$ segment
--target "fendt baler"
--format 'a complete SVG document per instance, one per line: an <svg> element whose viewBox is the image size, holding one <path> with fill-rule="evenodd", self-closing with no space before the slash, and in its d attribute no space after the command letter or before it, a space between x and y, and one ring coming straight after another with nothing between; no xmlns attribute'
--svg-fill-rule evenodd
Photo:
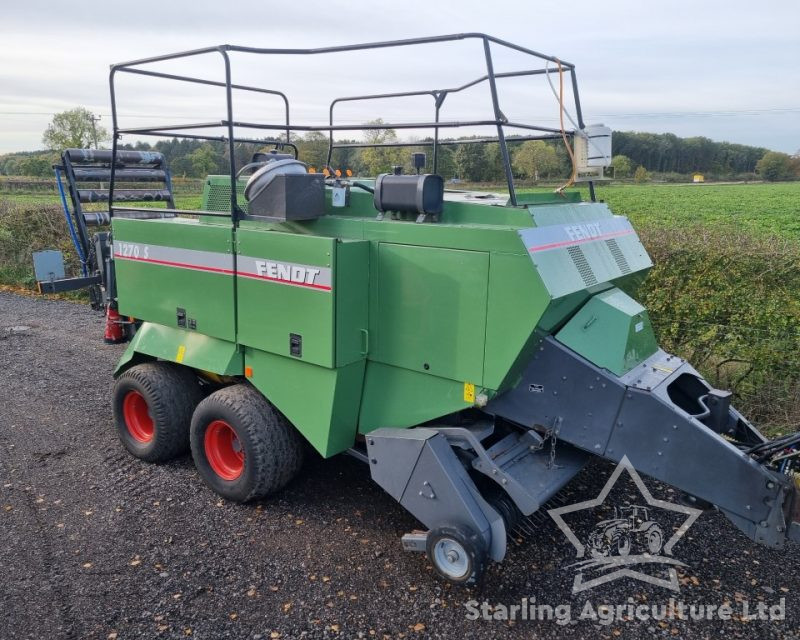
<svg viewBox="0 0 800 640"><path fill-rule="evenodd" d="M190 448L200 476L219 494L236 502L260 498L285 486L300 469L306 442L325 458L347 451L368 465L372 478L426 527L403 538L406 549L426 551L438 574L458 584L478 579L488 560L503 560L508 532L547 503L594 455L616 462L626 456L635 469L678 488L698 503L714 505L754 541L776 547L800 538L798 491L791 473L778 473L775 456L793 457L797 437L770 442L731 406L731 393L714 389L686 361L660 350L647 311L631 297L652 263L628 219L593 199L597 165L607 163L611 144L605 129L583 127L573 65L482 34L461 35L313 50L251 49L228 45L112 66L114 158L122 135L181 135L224 140L229 145L230 175L208 177L201 211L110 206L116 296L109 302L124 317L136 318L138 328L115 373L114 412L121 439L131 453L148 461L162 461ZM455 40L476 40L485 55L486 74L473 83L448 89L338 98L331 103L329 126L292 125L289 119L279 124L240 122L233 119L232 90L261 91L230 82L230 54L309 55L439 44ZM338 146L335 131L377 128L410 128L432 128L432 146L433 172L420 175L382 174L374 180L346 179L332 169L313 173L297 159L291 133L318 129L330 133L328 163ZM220 122L147 128L119 127L114 82L124 72L213 85L225 90L228 116ZM498 143L510 196L447 191L436 170L440 128L496 126L497 137L466 141ZM516 193L505 133L508 127L524 133L513 140L573 138L573 177L588 176L590 201L565 190L525 196ZM571 78L577 122L574 132L509 121L499 108L497 79L555 74L561 89L551 86L564 116L564 76ZM337 102L430 94L436 109L433 123L334 125ZM447 96L480 84L490 86L490 117L455 123L439 118ZM221 54L227 76L220 82L152 71L154 62ZM246 127L279 132L272 152L257 154L246 167L235 167L235 130ZM491 49L514 49L546 67L494 74ZM415 166L423 167L426 159L415 153ZM206 132L220 126L222 137Z"/></svg>

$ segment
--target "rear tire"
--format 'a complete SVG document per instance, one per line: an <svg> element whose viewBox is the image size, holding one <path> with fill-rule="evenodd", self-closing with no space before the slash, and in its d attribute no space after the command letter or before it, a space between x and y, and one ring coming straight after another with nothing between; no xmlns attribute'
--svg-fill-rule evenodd
<svg viewBox="0 0 800 640"><path fill-rule="evenodd" d="M202 398L202 391L197 378L191 369L166 362L147 362L128 369L116 381L113 393L113 414L119 437L127 450L136 457L149 462L165 462L189 450L189 428L193 411Z"/></svg>
<svg viewBox="0 0 800 640"><path fill-rule="evenodd" d="M192 419L190 434L192 456L199 473L208 486L224 498L238 502L245 502L266 496L284 487L300 471L304 456L304 443L296 430L258 391L246 384L237 384L214 392L199 404Z"/></svg>

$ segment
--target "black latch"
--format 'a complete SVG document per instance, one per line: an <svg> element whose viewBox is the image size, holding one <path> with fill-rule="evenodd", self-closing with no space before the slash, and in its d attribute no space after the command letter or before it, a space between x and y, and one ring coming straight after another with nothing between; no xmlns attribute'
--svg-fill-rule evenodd
<svg viewBox="0 0 800 640"><path fill-rule="evenodd" d="M177 308L176 311L177 326L185 328L186 326L186 310L183 308Z"/></svg>
<svg viewBox="0 0 800 640"><path fill-rule="evenodd" d="M710 414L706 422L711 428L718 433L728 433L730 425L730 409L732 397L732 392L727 390L712 389L709 390L706 402Z"/></svg>
<svg viewBox="0 0 800 640"><path fill-rule="evenodd" d="M290 333L289 337L290 355L297 357L302 357L302 336L298 334Z"/></svg>

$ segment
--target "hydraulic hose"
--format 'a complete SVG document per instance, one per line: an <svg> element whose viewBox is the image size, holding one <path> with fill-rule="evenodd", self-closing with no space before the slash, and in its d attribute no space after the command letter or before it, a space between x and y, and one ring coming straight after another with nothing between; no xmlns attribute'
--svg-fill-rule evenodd
<svg viewBox="0 0 800 640"><path fill-rule="evenodd" d="M59 169L55 167L54 171L61 200L64 214L72 241L76 249L81 264L82 276L88 277L87 260L82 248L79 243L70 212L68 207Z"/></svg>

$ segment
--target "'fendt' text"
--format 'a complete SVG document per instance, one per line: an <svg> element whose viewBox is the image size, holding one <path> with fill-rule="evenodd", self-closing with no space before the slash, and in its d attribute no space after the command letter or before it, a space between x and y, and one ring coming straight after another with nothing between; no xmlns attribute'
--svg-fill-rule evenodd
<svg viewBox="0 0 800 640"><path fill-rule="evenodd" d="M317 277L321 270L300 266L286 264L278 262L266 261L256 261L255 264L257 272L259 276L282 281L309 284L314 284Z"/></svg>
<svg viewBox="0 0 800 640"><path fill-rule="evenodd" d="M564 228L571 240L579 240L595 238L602 235L602 231L599 223L588 223L584 224L567 225Z"/></svg>

